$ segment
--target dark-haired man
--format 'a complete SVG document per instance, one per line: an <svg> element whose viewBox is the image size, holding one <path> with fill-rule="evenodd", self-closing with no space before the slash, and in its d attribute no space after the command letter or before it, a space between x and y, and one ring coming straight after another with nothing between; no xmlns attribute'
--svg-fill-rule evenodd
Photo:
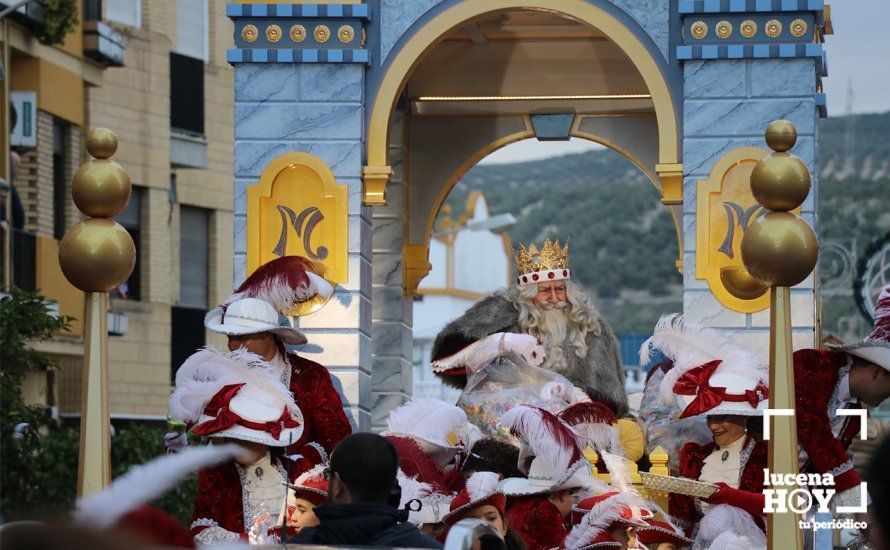
<svg viewBox="0 0 890 550"><path fill-rule="evenodd" d="M390 496L395 486L399 460L395 448L383 436L367 433L356 433L344 438L334 449L327 474L329 479L328 502L314 509L320 522L318 526L303 529L299 534L289 539L288 543L340 546L381 546L403 548L443 548L440 543L424 535L413 525L407 522L406 514L389 505Z"/></svg>

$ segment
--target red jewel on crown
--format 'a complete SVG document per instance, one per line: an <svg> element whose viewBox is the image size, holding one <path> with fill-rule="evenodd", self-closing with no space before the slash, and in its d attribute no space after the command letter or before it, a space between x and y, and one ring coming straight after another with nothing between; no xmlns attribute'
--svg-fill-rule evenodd
<svg viewBox="0 0 890 550"><path fill-rule="evenodd" d="M551 272L548 273L548 278L550 279L554 279L555 277L555 273L551 271Z"/></svg>
<svg viewBox="0 0 890 550"><path fill-rule="evenodd" d="M564 277L568 277L568 272L567 270L563 270L563 275Z"/></svg>
<svg viewBox="0 0 890 550"><path fill-rule="evenodd" d="M532 276L532 280L535 281L537 281L539 279L539 275L537 274L533 274Z"/></svg>
<svg viewBox="0 0 890 550"><path fill-rule="evenodd" d="M528 281L528 277L523 275L522 280L523 283L527 283Z"/></svg>

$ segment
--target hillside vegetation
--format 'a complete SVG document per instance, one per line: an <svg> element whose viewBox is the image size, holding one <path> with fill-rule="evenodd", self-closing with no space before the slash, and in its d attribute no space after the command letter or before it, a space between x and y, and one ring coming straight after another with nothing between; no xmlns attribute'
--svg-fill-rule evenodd
<svg viewBox="0 0 890 550"><path fill-rule="evenodd" d="M676 271L677 241L669 209L659 203L659 193L639 169L612 150L598 150L541 160L510 164L474 166L457 185L448 199L459 213L469 190L482 188L488 197L492 214L511 212L519 221L509 232L515 243L570 237L573 277L598 297L604 308L629 321L617 323L616 330L643 331L651 327L647 317L657 317L658 311L646 311L652 315L639 315L639 305L650 304L656 310L674 311L680 307L681 275ZM875 237L890 231L890 142L885 135L890 125L890 112L824 119L820 126L819 234L821 239L855 239L860 254ZM621 312L621 304L629 304L629 312Z"/></svg>

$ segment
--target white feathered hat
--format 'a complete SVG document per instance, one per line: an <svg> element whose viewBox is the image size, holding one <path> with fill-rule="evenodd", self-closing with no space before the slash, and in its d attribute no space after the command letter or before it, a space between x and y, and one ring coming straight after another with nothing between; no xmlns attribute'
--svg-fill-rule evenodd
<svg viewBox="0 0 890 550"><path fill-rule="evenodd" d="M465 488L453 499L450 505L450 511L443 520L450 526L464 517L467 512L484 505L490 505L497 509L503 517L506 513L506 497L499 487L500 476L496 473L484 471L474 472L467 480Z"/></svg>
<svg viewBox="0 0 890 550"><path fill-rule="evenodd" d="M860 341L835 348L878 365L885 369L890 371L890 283L882 288L875 306L874 322L872 331L867 337Z"/></svg>
<svg viewBox="0 0 890 550"><path fill-rule="evenodd" d="M462 446L458 434L466 432L467 414L460 408L435 398L417 398L390 412L385 429L381 435L404 436L442 448L455 449Z"/></svg>
<svg viewBox="0 0 890 550"><path fill-rule="evenodd" d="M656 325L653 336L644 342L640 351L641 364L648 363L652 349L659 349L673 364L662 379L659 388L659 401L666 406L675 403L682 412L680 418L704 415L761 415L763 410L768 407L768 385L769 373L768 366L753 353L735 344L720 332L686 320L679 313L661 317Z"/></svg>
<svg viewBox="0 0 890 550"><path fill-rule="evenodd" d="M425 524L435 524L442 523L449 511L449 506L455 495L451 494L438 492L430 484L422 482L414 477L408 477L400 468L397 473L397 481L401 490L399 509L409 509L408 522L419 528Z"/></svg>
<svg viewBox="0 0 890 550"><path fill-rule="evenodd" d="M303 432L304 418L290 391L262 358L243 349L225 353L210 347L197 351L186 360L176 374L176 386L169 402L169 411L171 419L195 426L192 431L196 434L211 437L225 437L255 442L278 447L289 445L299 440Z"/></svg>
<svg viewBox="0 0 890 550"><path fill-rule="evenodd" d="M509 410L502 418L501 423L523 442L534 456L529 467L527 478L509 478L502 481L499 487L506 496L516 496L548 493L564 489L591 487L598 483L592 475L589 461L583 457L581 450L582 444L580 436L568 425L551 413L540 408L524 405L518 405Z"/></svg>

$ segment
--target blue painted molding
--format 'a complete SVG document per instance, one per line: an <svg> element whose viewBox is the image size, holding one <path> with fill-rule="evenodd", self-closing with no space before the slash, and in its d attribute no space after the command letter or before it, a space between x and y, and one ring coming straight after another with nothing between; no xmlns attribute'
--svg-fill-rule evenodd
<svg viewBox="0 0 890 550"><path fill-rule="evenodd" d="M371 60L370 52L366 49L276 49L257 48L253 49L227 49L227 62L231 64L240 63L359 63L370 64Z"/></svg>
<svg viewBox="0 0 890 550"><path fill-rule="evenodd" d="M682 18L682 41L687 45L722 44L785 43L810 43L814 41L817 18L813 13L797 13L787 14L722 14L718 15L702 14ZM743 37L740 30L743 22L748 20L753 21L757 27L756 34L749 38ZM767 21L776 20L782 25L781 32L775 37L767 36L766 31ZM702 39L697 39L692 35L691 28L695 23L704 23L707 27L707 33ZM792 22L798 19L803 20L807 26L806 31L800 36L794 36L791 30ZM719 23L728 22L732 30L730 36L723 38L717 36L716 30Z"/></svg>
<svg viewBox="0 0 890 550"><path fill-rule="evenodd" d="M264 49L354 49L358 46L365 47L362 42L363 22L358 19L345 20L341 19L313 19L309 21L305 20L276 18L272 19L257 19L252 17L246 19L242 18L235 20L234 37L234 43L237 48ZM298 42L292 39L290 33L291 27L304 22L303 28L304 38ZM280 37L274 41L268 39L266 35L266 29L276 24L280 30ZM314 30L319 27L327 27L327 39L320 41L315 37ZM252 41L246 41L243 32L245 28L251 26L255 28L256 36ZM350 38L346 41L340 40L339 35L340 28L349 27L351 31Z"/></svg>
<svg viewBox="0 0 890 550"><path fill-rule="evenodd" d="M786 43L782 44L710 45L694 46L686 45L677 47L677 57L678 61L697 60L746 59L791 58L815 58L817 62L817 74L822 74L825 58L822 44L814 44Z"/></svg>
<svg viewBox="0 0 890 550"><path fill-rule="evenodd" d="M824 7L824 0L679 0L679 14L688 14L727 13L757 12L780 12L823 11Z"/></svg>
<svg viewBox="0 0 890 550"><path fill-rule="evenodd" d="M815 97L815 104L821 118L827 118L827 101L825 93L817 93Z"/></svg>
<svg viewBox="0 0 890 550"><path fill-rule="evenodd" d="M366 4L254 4L226 3L226 15L231 18L254 17L288 17L311 18L352 18L371 19L370 7Z"/></svg>

